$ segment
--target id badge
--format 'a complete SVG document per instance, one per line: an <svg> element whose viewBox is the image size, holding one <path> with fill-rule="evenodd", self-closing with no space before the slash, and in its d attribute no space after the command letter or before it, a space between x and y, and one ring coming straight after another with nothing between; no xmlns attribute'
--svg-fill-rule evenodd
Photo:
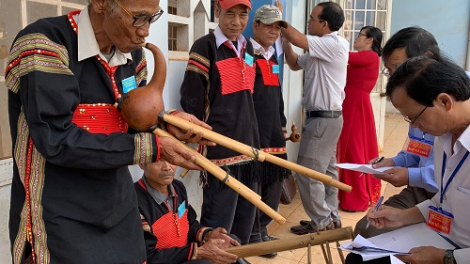
<svg viewBox="0 0 470 264"><path fill-rule="evenodd" d="M185 202L183 202L178 208L178 218L181 218L184 214L186 210Z"/></svg>
<svg viewBox="0 0 470 264"><path fill-rule="evenodd" d="M135 76L132 76L123 80L122 81L123 92L126 93L127 93L132 90L136 88L137 87L136 84Z"/></svg>
<svg viewBox="0 0 470 264"><path fill-rule="evenodd" d="M254 60L253 56L249 55L251 54L245 53L245 63L247 63L251 68L253 65Z"/></svg>
<svg viewBox="0 0 470 264"><path fill-rule="evenodd" d="M433 146L425 141L413 138L409 138L408 143L407 141L406 151L412 154L413 154L428 158L430 156L432 149Z"/></svg>
<svg viewBox="0 0 470 264"><path fill-rule="evenodd" d="M272 65L272 73L277 74L279 74L279 65Z"/></svg>
<svg viewBox="0 0 470 264"><path fill-rule="evenodd" d="M429 206L429 211L427 223L427 226L434 230L438 232L446 235L450 234L452 223L453 215L450 213L445 211L440 208L437 208L433 206Z"/></svg>

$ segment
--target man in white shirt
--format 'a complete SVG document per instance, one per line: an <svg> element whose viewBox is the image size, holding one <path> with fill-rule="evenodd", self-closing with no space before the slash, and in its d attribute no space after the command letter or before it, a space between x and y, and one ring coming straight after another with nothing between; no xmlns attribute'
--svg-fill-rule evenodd
<svg viewBox="0 0 470 264"><path fill-rule="evenodd" d="M371 225L377 228L398 227L419 223L425 221L429 227L439 232L458 246L455 250L448 250L427 246L416 247L410 250L411 256L396 256L406 263L467 263L470 258L470 235L468 202L470 198L470 161L467 157L470 149L470 118L468 114L470 110L470 81L463 69L448 60L441 58L437 60L426 57L415 57L402 64L388 81L386 94L393 104L406 118L413 120L412 126L417 127L422 131L436 136L434 145L435 157L435 178L438 184L438 192L434 197L408 209L398 209L383 205L377 212L369 211L368 218L372 219ZM352 255L348 257L349 263L358 263L354 258L358 255ZM372 263L387 263L387 259L382 259Z"/></svg>
<svg viewBox="0 0 470 264"><path fill-rule="evenodd" d="M285 41L283 46L285 51L287 63L292 70L305 69L305 83L302 101L306 116L297 162L299 164L330 176L338 181L338 173L336 167L336 147L343 125L342 112L342 103L345 96L344 91L346 79L349 45L346 39L339 36L337 31L341 28L344 22L344 12L338 4L331 2L323 2L313 8L308 23L308 35L304 35L290 25L282 31L283 36L294 45L308 51L300 56L294 53L289 42ZM302 221L301 225L292 227L291 231L296 234L301 235L341 226L340 216L338 210L338 189L297 173L299 190L304 208L311 221Z"/></svg>

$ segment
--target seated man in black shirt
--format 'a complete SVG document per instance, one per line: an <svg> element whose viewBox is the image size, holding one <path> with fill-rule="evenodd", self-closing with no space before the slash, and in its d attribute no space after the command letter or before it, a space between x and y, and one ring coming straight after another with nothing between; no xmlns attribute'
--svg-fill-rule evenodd
<svg viewBox="0 0 470 264"><path fill-rule="evenodd" d="M196 220L197 214L188 202L187 192L182 182L174 179L176 166L162 159L158 162L139 165L144 171L144 175L135 185L144 233L147 251L147 263L192 263L208 263L232 263L237 261L237 256L226 252L222 249L240 245L238 241L228 235L226 230L220 227L215 229L203 226Z"/></svg>

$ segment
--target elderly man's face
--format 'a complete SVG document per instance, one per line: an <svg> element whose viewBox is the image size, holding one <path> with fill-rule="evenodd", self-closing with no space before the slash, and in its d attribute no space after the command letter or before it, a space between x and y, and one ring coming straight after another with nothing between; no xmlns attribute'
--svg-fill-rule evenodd
<svg viewBox="0 0 470 264"><path fill-rule="evenodd" d="M126 53L141 48L140 44L145 43L145 39L149 34L150 23L144 23L140 28L133 25L135 18L132 16L151 16L157 14L161 9L159 6L160 0L112 0L116 3L114 10L111 10L111 5L108 5L108 9L104 13L104 17L102 25L102 29L108 37L110 42L119 50Z"/></svg>
<svg viewBox="0 0 470 264"><path fill-rule="evenodd" d="M215 5L215 14L219 19L219 24L218 22L219 27L225 36L231 41L235 41L245 29L248 21L248 15L250 10L246 5L239 4L227 10L222 9L219 5Z"/></svg>
<svg viewBox="0 0 470 264"><path fill-rule="evenodd" d="M159 162L145 164L143 168L145 176L149 182L152 186L167 186L171 184L174 178L175 173L176 169L176 166L164 160L160 160Z"/></svg>
<svg viewBox="0 0 470 264"><path fill-rule="evenodd" d="M268 47L272 46L280 35L281 31L281 23L279 22L274 23L269 25L258 22L254 21L256 22L253 22L253 28L254 32L253 37L262 47Z"/></svg>
<svg viewBox="0 0 470 264"><path fill-rule="evenodd" d="M393 75L393 74L400 65L408 59L406 52L406 47L402 47L394 50L393 51L387 58L384 58L383 63L384 61L384 66L387 70L389 74L389 76Z"/></svg>

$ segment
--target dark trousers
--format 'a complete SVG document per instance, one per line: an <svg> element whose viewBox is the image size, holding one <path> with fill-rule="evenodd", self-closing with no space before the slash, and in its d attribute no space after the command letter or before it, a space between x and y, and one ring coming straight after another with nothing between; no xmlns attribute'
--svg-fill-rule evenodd
<svg viewBox="0 0 470 264"><path fill-rule="evenodd" d="M279 206L282 188L282 181L273 181L275 182L264 183L260 183L259 192L262 198L262 201L274 210L277 211ZM272 222L272 218L260 210L256 208L256 214L252 232L250 239L250 243L261 242L263 237L268 235L267 232L267 226Z"/></svg>
<svg viewBox="0 0 470 264"><path fill-rule="evenodd" d="M207 178L208 184L203 190L203 203L201 211L201 218L200 223L205 226L212 227L224 227L228 232L237 236L240 240L242 244L248 244L253 225L254 223L256 207L247 200L234 191L212 175L210 173ZM249 188L255 191L257 190L258 183L254 182L250 183L243 183Z"/></svg>

